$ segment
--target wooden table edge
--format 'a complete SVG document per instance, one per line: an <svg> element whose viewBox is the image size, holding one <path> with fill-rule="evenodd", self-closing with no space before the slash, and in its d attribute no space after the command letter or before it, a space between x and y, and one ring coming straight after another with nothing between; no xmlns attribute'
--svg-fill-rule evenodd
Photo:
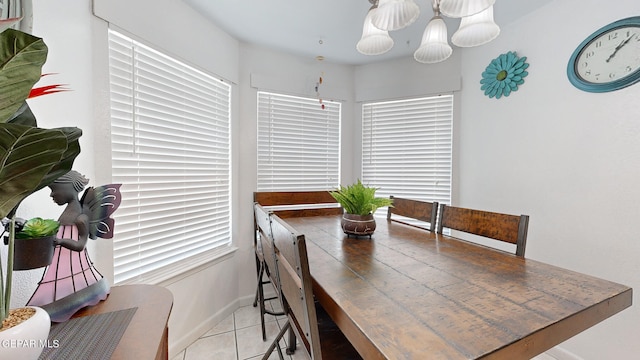
<svg viewBox="0 0 640 360"><path fill-rule="evenodd" d="M599 303L593 305L554 323L526 337L482 357L480 359L532 358L571 338L627 308L632 305L633 292L633 288L627 288L626 290L618 294Z"/></svg>
<svg viewBox="0 0 640 360"><path fill-rule="evenodd" d="M173 305L173 295L170 290L160 286L144 284L136 284L134 285L126 285L112 286L108 298L93 306L86 307L74 314L72 318L101 314L136 307L138 308L135 313L112 355L112 359L168 359L168 321ZM160 328L160 320L163 324ZM128 296L123 298L124 294Z"/></svg>

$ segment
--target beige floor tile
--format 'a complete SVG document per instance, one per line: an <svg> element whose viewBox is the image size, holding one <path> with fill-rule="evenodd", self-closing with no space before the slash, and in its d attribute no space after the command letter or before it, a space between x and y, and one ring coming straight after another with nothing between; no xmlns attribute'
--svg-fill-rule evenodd
<svg viewBox="0 0 640 360"><path fill-rule="evenodd" d="M278 360L280 359L277 352L274 349L274 351L268 358L268 360ZM264 355L258 355L258 356L247 359L245 360L261 360L263 356ZM291 358L288 354L287 356L284 350L283 351L283 356L285 360L290 360Z"/></svg>
<svg viewBox="0 0 640 360"><path fill-rule="evenodd" d="M234 312L234 316L235 326L236 330L260 324L260 312L259 307L254 307L250 305L239 308L239 309ZM265 321L271 321L274 319L271 317L265 317Z"/></svg>
<svg viewBox="0 0 640 360"><path fill-rule="evenodd" d="M261 354L264 354L272 342L275 338L279 331L279 327L277 321L269 321L265 325L267 340L262 342L262 338L260 325L256 325L238 329L236 331L238 350L238 359L242 360L251 358ZM281 342L282 346L285 346L283 342Z"/></svg>
<svg viewBox="0 0 640 360"><path fill-rule="evenodd" d="M220 322L201 337L205 337L219 334L233 331L235 330L234 325L234 315L232 314Z"/></svg>
<svg viewBox="0 0 640 360"><path fill-rule="evenodd" d="M171 360L184 360L186 350L181 351L178 355L174 356Z"/></svg>
<svg viewBox="0 0 640 360"><path fill-rule="evenodd" d="M185 360L205 360L209 359L224 360L237 360L235 334L232 332L200 338L186 349L186 353Z"/></svg>

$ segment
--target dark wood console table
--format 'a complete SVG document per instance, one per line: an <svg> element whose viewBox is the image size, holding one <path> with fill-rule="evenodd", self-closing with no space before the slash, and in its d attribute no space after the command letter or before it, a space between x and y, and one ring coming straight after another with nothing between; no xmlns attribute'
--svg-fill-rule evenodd
<svg viewBox="0 0 640 360"><path fill-rule="evenodd" d="M106 300L102 301L96 305L87 307L75 313L71 320L82 317L104 314L127 309L136 308L135 312L112 354L111 359L134 359L138 360L155 359L168 359L168 321L173 303L173 296L171 292L163 287L151 285L124 285L111 287L110 293ZM77 335L81 337L82 333Z"/></svg>

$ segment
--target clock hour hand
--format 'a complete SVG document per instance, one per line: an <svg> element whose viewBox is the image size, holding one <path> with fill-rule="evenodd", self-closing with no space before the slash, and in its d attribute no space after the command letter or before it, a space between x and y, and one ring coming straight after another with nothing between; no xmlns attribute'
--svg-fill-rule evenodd
<svg viewBox="0 0 640 360"><path fill-rule="evenodd" d="M617 46L615 47L614 51L606 60L606 62L609 62L623 46L624 46L636 35L635 33L630 36L630 37L623 41Z"/></svg>

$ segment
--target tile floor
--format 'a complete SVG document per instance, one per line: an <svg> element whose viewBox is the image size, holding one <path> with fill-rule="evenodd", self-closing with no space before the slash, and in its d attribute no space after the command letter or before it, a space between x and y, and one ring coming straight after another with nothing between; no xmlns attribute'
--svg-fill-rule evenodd
<svg viewBox="0 0 640 360"><path fill-rule="evenodd" d="M238 309L230 316L222 321L179 354L170 360L260 360L286 320L284 317L265 316L267 336L267 341L261 342L260 316L259 309L249 305ZM283 354L287 360L309 360L304 351L296 351L294 355L288 356L283 349ZM534 358L534 360L556 360L551 355L542 354ZM277 351L274 351L268 359L273 360L279 359ZM279 305L277 300L271 300L268 306ZM280 344L282 348L286 347L286 335Z"/></svg>
<svg viewBox="0 0 640 360"><path fill-rule="evenodd" d="M259 308L249 305L238 309L230 316L222 321L179 354L170 360L260 360L286 321L285 316L276 317L269 315L265 316L267 339L264 343L261 339L260 315ZM288 356L283 349L283 354L287 360L309 360L304 351L296 351L294 355ZM280 306L277 300L272 300L266 306ZM274 351L268 359L279 359L277 351ZM282 348L286 347L286 335L280 343Z"/></svg>

